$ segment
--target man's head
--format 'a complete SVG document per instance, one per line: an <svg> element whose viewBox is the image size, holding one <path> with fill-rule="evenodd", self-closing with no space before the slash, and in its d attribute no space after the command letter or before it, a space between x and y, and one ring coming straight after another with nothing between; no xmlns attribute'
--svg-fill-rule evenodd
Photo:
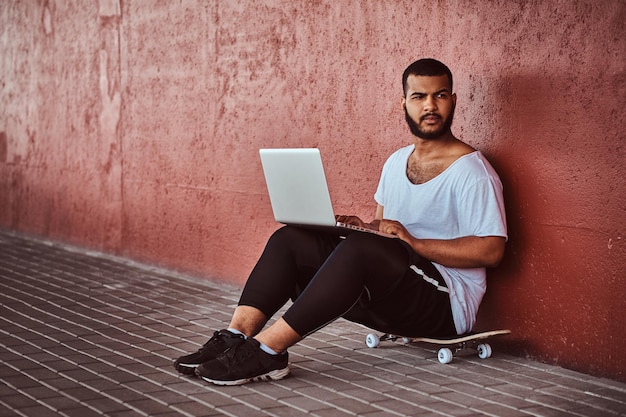
<svg viewBox="0 0 626 417"><path fill-rule="evenodd" d="M447 75L449 82L449 89L450 93L453 93L453 77L451 71L446 65L439 61L431 58L425 58L416 61L409 65L405 70L403 74L402 81L404 97L406 97L407 89L407 80L409 75L422 76L438 76Z"/></svg>
<svg viewBox="0 0 626 417"><path fill-rule="evenodd" d="M433 59L421 59L408 66L403 75L403 92L402 104L405 114L405 118L412 134L422 139L436 139L452 133L450 129L453 119L456 102L456 95L452 93L452 75L450 70L442 63Z"/></svg>

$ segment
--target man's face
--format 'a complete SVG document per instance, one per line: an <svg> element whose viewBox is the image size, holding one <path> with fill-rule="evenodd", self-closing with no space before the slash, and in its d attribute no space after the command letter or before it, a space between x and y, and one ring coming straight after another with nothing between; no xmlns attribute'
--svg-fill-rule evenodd
<svg viewBox="0 0 626 417"><path fill-rule="evenodd" d="M406 95L402 100L402 105L405 111L405 118L412 134L423 139L436 139L449 132L453 119L457 96L450 91L449 81L447 75L437 76L420 76L410 75L407 79L407 90Z"/></svg>

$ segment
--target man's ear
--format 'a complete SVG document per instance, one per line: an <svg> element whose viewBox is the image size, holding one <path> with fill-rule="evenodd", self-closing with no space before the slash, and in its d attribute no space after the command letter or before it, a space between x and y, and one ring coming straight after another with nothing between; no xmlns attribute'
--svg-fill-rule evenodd
<svg viewBox="0 0 626 417"><path fill-rule="evenodd" d="M406 108L406 99L407 98L403 97L402 96L401 103L402 110L405 110Z"/></svg>

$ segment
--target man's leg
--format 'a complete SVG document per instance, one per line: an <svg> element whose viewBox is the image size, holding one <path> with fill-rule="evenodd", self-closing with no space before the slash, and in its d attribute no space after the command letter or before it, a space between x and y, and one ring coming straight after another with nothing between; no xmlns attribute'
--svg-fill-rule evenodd
<svg viewBox="0 0 626 417"><path fill-rule="evenodd" d="M282 318L253 338L249 338L237 348L230 350L215 360L204 363L196 370L197 374L207 381L218 384L235 385L259 379L279 379L288 374L288 358L286 349L308 335L348 312L360 298L368 280L381 280L386 284L402 277L408 267L409 254L397 239L388 239L373 235L356 233L350 235L336 247ZM248 281L241 304L261 305L272 298L272 294L266 294L266 298L251 300L250 294L255 295L263 291L255 270L253 282ZM256 315L258 321L252 320L253 325L247 327L247 331L255 331L264 321L268 314ZM249 306L245 309L240 306L237 313L247 313L258 314L262 309L254 309ZM262 260L257 266L261 270L265 269L264 263L275 257L263 255ZM244 327L248 317L237 319L232 325ZM289 249L284 247L278 252L272 243L273 252L282 253L289 253Z"/></svg>
<svg viewBox="0 0 626 417"><path fill-rule="evenodd" d="M352 234L334 250L301 295L288 310L285 315L268 328L260 333L255 338L276 352L282 352L306 336L336 319L347 314L349 320L354 313L353 309L365 290L369 292L369 305L374 311L374 319L383 319L394 329L403 329L409 335L443 335L450 335L454 330L448 294L432 284L436 281L445 288L445 283L434 266L428 261L421 258L399 240L387 239L368 234ZM416 264L420 269L422 276L414 271ZM369 325L366 311L364 324ZM372 321L373 328L379 323Z"/></svg>
<svg viewBox="0 0 626 417"><path fill-rule="evenodd" d="M278 354L302 339L281 317L270 327L262 331L261 330L268 320L261 311L253 307L245 306L238 306L236 309L228 329L235 329L250 337L254 336L257 340Z"/></svg>
<svg viewBox="0 0 626 417"><path fill-rule="evenodd" d="M303 339L281 316L276 322L256 336L255 337L258 341L272 350L277 353L281 353L287 350L291 346Z"/></svg>
<svg viewBox="0 0 626 417"><path fill-rule="evenodd" d="M286 226L276 231L269 240L262 255L253 269L247 281L229 326L249 336L255 336L263 328L266 323L290 298L295 300L306 287L336 247L342 240L338 237L304 229Z"/></svg>
<svg viewBox="0 0 626 417"><path fill-rule="evenodd" d="M410 337L444 337L456 335L456 329L453 318L448 289L442 276L432 263L411 251L410 264L401 278L387 281L373 280L366 282L369 297L363 297L344 317L349 320L363 324L381 332Z"/></svg>
<svg viewBox="0 0 626 417"><path fill-rule="evenodd" d="M393 288L393 283L403 277L409 265L409 253L399 240L384 238L373 234L353 233L348 236L331 254L301 295L287 311L283 317L284 321L292 328L295 333L303 337L321 328L347 313L359 300L367 289L367 282L379 282L380 288ZM268 338L267 341L271 344L276 342Z"/></svg>
<svg viewBox="0 0 626 417"><path fill-rule="evenodd" d="M265 325L268 320L263 312L257 308L243 305L239 305L234 312L230 323L229 328L237 330L247 336L251 337L257 334Z"/></svg>
<svg viewBox="0 0 626 417"><path fill-rule="evenodd" d="M223 330L214 333L213 337L196 352L179 358L174 363L175 368L182 373L191 375L200 364L214 359L225 351L240 343L245 338L237 333L250 337L256 335L273 315L291 298L295 298L308 283L318 269L340 240L337 236L326 235L303 229L285 227L275 232L269 240L262 255L251 273L230 323L229 329L235 331ZM293 335L288 327L276 327L272 329L272 339L280 335L288 337L283 340L281 345L273 344L277 347L286 344L294 344Z"/></svg>

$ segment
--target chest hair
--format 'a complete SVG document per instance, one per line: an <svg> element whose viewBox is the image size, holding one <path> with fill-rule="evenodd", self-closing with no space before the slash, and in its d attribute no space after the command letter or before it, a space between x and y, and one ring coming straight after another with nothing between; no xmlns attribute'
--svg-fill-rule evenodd
<svg viewBox="0 0 626 417"><path fill-rule="evenodd" d="M416 158L410 157L407 164L406 174L411 183L416 184L422 184L431 180L443 172L450 164L446 161L431 161L427 162L414 160Z"/></svg>

